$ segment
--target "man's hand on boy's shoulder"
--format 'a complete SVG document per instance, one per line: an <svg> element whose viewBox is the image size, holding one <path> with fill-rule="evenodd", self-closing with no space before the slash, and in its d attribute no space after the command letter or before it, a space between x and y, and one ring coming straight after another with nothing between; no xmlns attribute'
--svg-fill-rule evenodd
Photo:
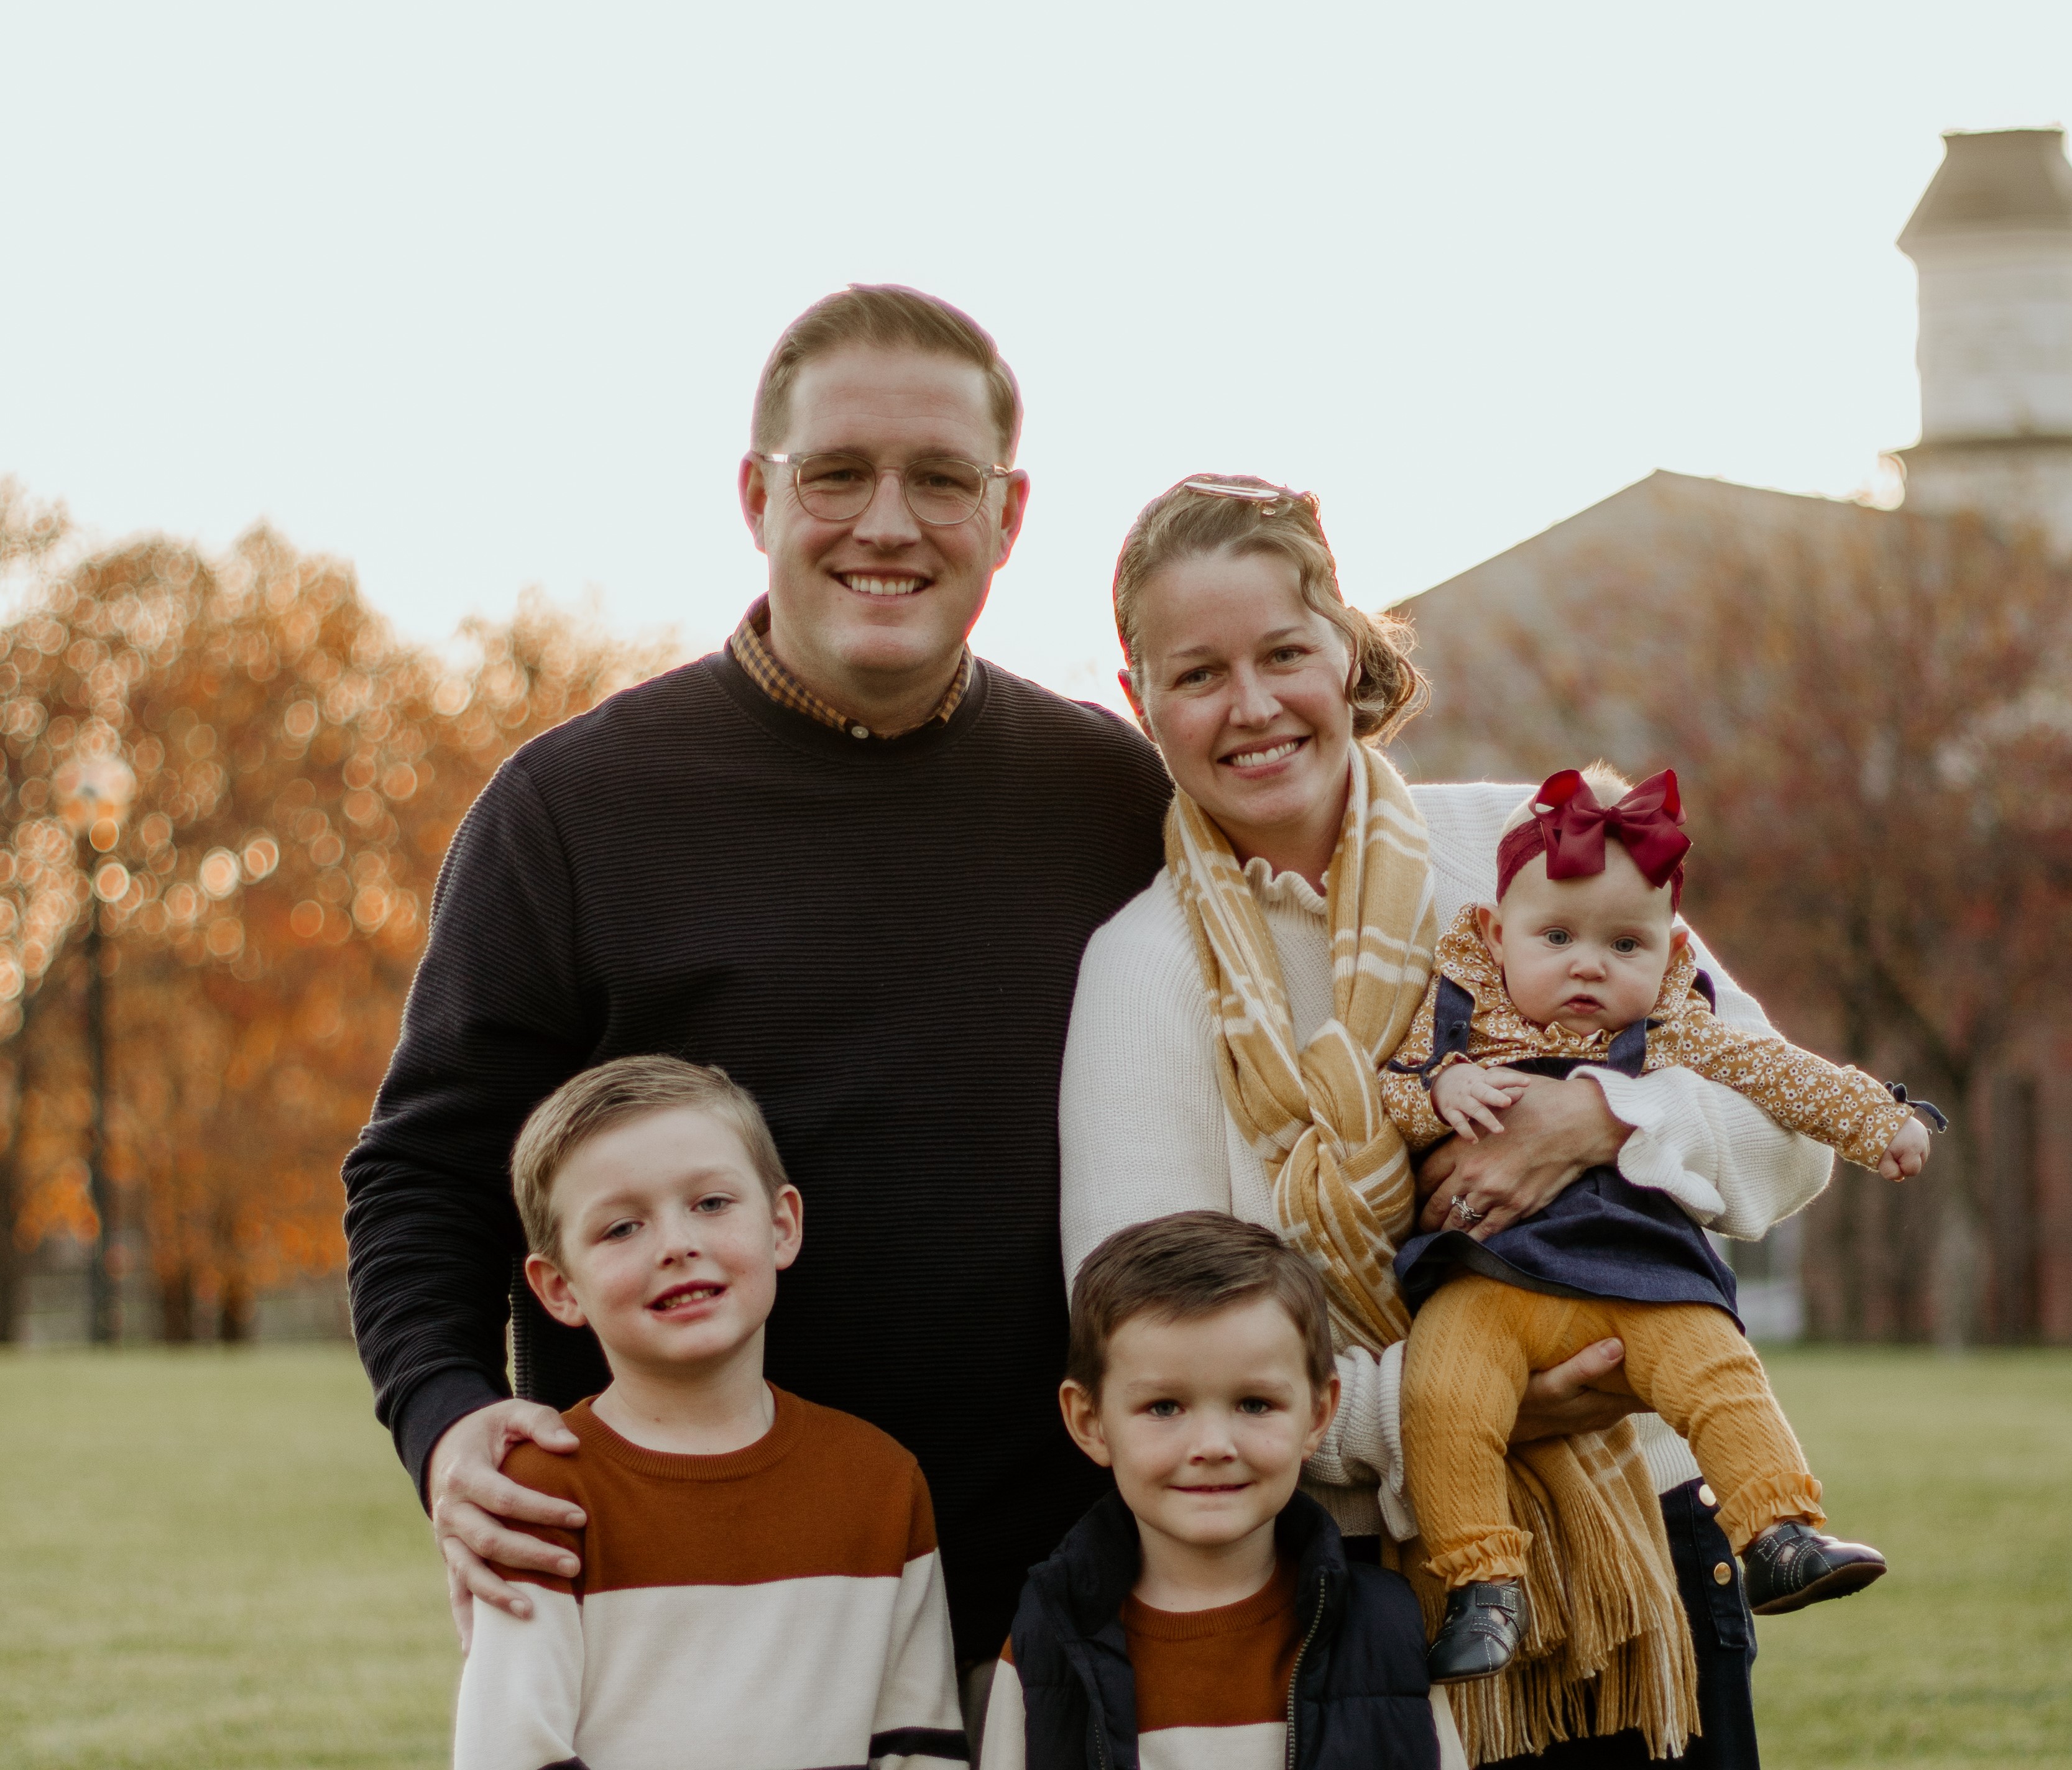
<svg viewBox="0 0 2072 1770"><path fill-rule="evenodd" d="M578 1530L586 1522L581 1509L569 1501L524 1486L502 1473L502 1464L515 1447L529 1442L548 1452L565 1455L577 1449L578 1440L554 1409L515 1398L481 1408L455 1422L438 1439L427 1463L426 1485L434 1537L446 1567L450 1600L464 1653L471 1644L473 1598L479 1597L517 1617L528 1616L532 1607L521 1589L498 1575L490 1562L574 1579L581 1564L573 1552L509 1526L507 1522Z"/></svg>

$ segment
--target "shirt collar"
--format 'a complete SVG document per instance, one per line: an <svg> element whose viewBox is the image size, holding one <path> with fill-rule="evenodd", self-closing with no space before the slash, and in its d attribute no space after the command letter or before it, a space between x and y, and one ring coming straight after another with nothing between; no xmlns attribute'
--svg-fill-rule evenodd
<svg viewBox="0 0 2072 1770"><path fill-rule="evenodd" d="M752 604L728 641L730 651L745 673L770 699L831 728L842 730L858 739L896 737L917 727L906 727L898 731L876 731L831 704L798 680L777 658L767 641L770 626L769 598L766 593ZM948 721L969 689L973 657L968 646L961 651L958 669L941 700L920 725Z"/></svg>

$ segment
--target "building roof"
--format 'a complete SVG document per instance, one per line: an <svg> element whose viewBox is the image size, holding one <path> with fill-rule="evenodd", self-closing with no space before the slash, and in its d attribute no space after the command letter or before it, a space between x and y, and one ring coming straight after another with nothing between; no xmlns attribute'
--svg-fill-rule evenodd
<svg viewBox="0 0 2072 1770"><path fill-rule="evenodd" d="M1482 598L1518 608L1544 606L1556 588L1592 574L1616 561L1622 571L1638 561L1652 561L1651 569L1673 575L1678 545L1709 532L1773 540L1840 532L1885 520L1887 512L1854 502L1791 493L1659 470L1453 577L1396 605L1412 618Z"/></svg>
<svg viewBox="0 0 2072 1770"><path fill-rule="evenodd" d="M1678 599L1708 577L1760 565L1786 583L1799 581L1823 559L1880 545L1897 520L1893 513L1864 505L1659 470L1395 608L1416 630L1415 660L1432 683L1432 710L1392 745L1391 752L1407 774L1416 778L1517 780L1534 772L1511 746L1517 733L1539 725L1556 749L1570 739L1605 754L1646 754L1651 741L1629 706L1597 691L1588 662L1574 651L1572 611L1581 603L1608 593L1633 610ZM1501 721L1484 717L1482 698L1495 680L1511 699ZM1540 660L1532 670L1506 671L1504 655L1531 653ZM1574 699L1563 700L1553 685L1565 683Z"/></svg>
<svg viewBox="0 0 2072 1770"><path fill-rule="evenodd" d="M1900 248L1910 253L1916 244L1930 239L2013 230L2072 233L2072 165L2065 158L2063 129L2046 129L1945 133L1945 158L1897 240Z"/></svg>

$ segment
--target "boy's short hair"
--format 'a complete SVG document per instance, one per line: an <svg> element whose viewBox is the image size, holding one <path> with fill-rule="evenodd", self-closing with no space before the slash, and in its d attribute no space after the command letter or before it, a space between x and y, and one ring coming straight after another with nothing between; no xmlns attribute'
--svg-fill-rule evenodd
<svg viewBox="0 0 2072 1770"><path fill-rule="evenodd" d="M990 412L1000 436L1000 466L1012 464L1022 425L1022 404L1016 378L988 332L961 310L936 297L899 285L853 285L809 306L787 327L766 362L756 389L751 421L751 446L767 450L779 447L788 419L791 392L799 372L808 363L853 346L950 355L969 363L985 373Z"/></svg>
<svg viewBox="0 0 2072 1770"><path fill-rule="evenodd" d="M1194 1209L1145 1222L1119 1231L1099 1244L1081 1267L1072 1289L1067 1377L1097 1398L1105 1374L1110 1341L1124 1322L1148 1313L1168 1322L1198 1318L1266 1296L1284 1308L1303 1341L1309 1381L1321 1392L1335 1370L1323 1281L1308 1260L1268 1228L1214 1211Z"/></svg>
<svg viewBox="0 0 2072 1770"><path fill-rule="evenodd" d="M713 1114L737 1133L767 1193L773 1201L788 1180L765 1118L754 1098L721 1070L661 1054L621 1057L580 1073L547 1096L528 1117L514 1147L512 1162L514 1193L530 1251L553 1262L560 1259L560 1224L552 1203L555 1181L574 1153L590 1141L623 1123L654 1111L687 1107Z"/></svg>

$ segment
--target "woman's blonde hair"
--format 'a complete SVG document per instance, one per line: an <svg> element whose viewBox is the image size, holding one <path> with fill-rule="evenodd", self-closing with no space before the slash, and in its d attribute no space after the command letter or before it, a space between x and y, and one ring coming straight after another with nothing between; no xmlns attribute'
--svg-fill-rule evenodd
<svg viewBox="0 0 2072 1770"><path fill-rule="evenodd" d="M1424 704L1428 687L1408 655L1414 639L1409 624L1389 612L1372 616L1346 603L1339 585L1335 561L1320 523L1318 499L1250 475L1203 475L1178 483L1144 507L1131 528L1118 558L1113 583L1114 614L1124 654L1141 697L1142 688L1139 652L1141 599L1144 585L1157 571L1178 560L1227 552L1236 556L1265 553L1286 557L1297 569L1302 602L1338 630L1356 664L1348 692L1355 737L1384 741Z"/></svg>

